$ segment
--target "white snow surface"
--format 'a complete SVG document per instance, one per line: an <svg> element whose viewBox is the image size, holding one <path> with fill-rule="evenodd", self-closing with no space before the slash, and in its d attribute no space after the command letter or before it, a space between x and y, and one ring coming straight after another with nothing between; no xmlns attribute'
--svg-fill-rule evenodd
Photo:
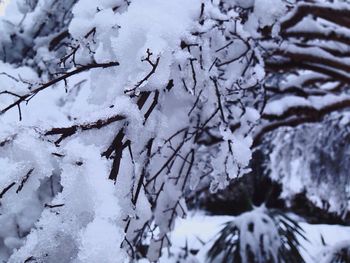
<svg viewBox="0 0 350 263"><path fill-rule="evenodd" d="M176 223L175 229L171 236L171 240L175 248L185 247L187 242L189 249L199 249L198 253L190 262L202 263L206 262L206 253L213 243L216 235L223 227L225 223L236 218L232 216L215 216L207 215L201 212L191 213L186 219L178 219ZM350 240L350 226L331 225L315 224L315 225L304 222L299 222L301 228L305 231L305 235L308 240L300 239L302 247L300 251L306 263L314 263L318 262L319 256L322 251L326 250L340 242L345 242ZM172 263L176 261L165 256L159 261L162 263ZM322 236L327 246L322 245L321 235Z"/></svg>
<svg viewBox="0 0 350 263"><path fill-rule="evenodd" d="M273 100L267 103L265 108L264 113L270 115L281 115L291 108L300 107L306 107L313 108L319 110L327 106L343 101L349 100L350 96L342 94L340 95L330 94L322 96L310 96L307 98L291 95L285 96L279 99Z"/></svg>
<svg viewBox="0 0 350 263"><path fill-rule="evenodd" d="M131 222L130 229L137 229L152 216L150 205L143 190L135 207L130 204L130 186L144 163L139 153L151 134L158 134L153 146L161 148L165 139L188 124L188 113L194 100L198 86L204 87L202 95L197 97L204 106L200 113L204 120L210 116L218 100L208 81L208 65L213 64L211 55L203 58L205 71L197 76L197 88L191 78L187 82L195 87L187 93L183 92L183 87L178 87L160 98L162 107L157 108L147 124L143 126L144 114L124 92L136 86L153 68L146 60L148 48L152 54L149 58L155 63L159 57L159 64L154 75L140 85L134 94L139 95L140 91L163 90L169 79L193 76L188 70L188 62L192 57L180 49L180 41L184 39L190 43L193 37L190 33L200 12L200 0L133 0L129 6L119 12L113 12L114 5L126 3L121 0L80 0L73 11L74 17L69 27L69 31L83 47L86 34L92 27L96 27L96 43L92 44L93 56L84 48L77 53L77 61L82 64L89 63L91 58L98 63L119 61L120 67L93 70L69 79L67 95L63 82L36 95L27 105L23 104L21 109L23 120L18 127L18 108L14 108L0 118L0 139L7 138L18 132L8 155L0 153L0 167L7 167L1 171L0 190L13 182L17 185L8 191L1 201L0 226L0 258L15 263L24 261L31 256L42 259L48 254L47 262L86 262L122 262L127 259L125 250L118 248L124 237L122 218L142 218ZM134 166L122 164L116 186L108 178L111 164L99 155L113 139L116 130L122 127L119 123L111 125L98 136L93 132L87 131L79 138L74 136L57 147L51 142L42 140L42 133L53 127L63 127L93 122L103 117L110 117L117 113L128 118L129 127L125 128L127 139L130 139L136 162ZM203 151L202 162L190 176L195 186L195 172L203 172L206 164L211 163L219 174L212 174L220 188L227 186L227 175L222 173L225 154L212 154L230 152L226 142L232 141L232 153L227 166L230 178L236 177L239 169L244 172L251 158L252 137L247 134L252 124L259 119L259 112L249 107L242 116L240 107L231 107L235 117L242 119L243 126L234 133L229 133L227 127L219 130L225 142L207 156L205 145L198 152ZM213 236L230 217L196 215L176 222L172 240L175 246L183 246L186 239L193 248L201 248L199 253L192 262L204 262L206 252ZM244 37L254 34L258 25L273 25L286 10L281 0L235 0L244 7L254 7L254 12L244 29L237 26ZM0 74L0 82L5 88L22 95L28 91L27 82L34 83L34 89L42 82L31 68L24 67L16 68L0 61L0 72L8 72L11 76ZM322 233L328 245L350 236L349 228L337 226L313 226L301 223L314 243L305 243L307 260L312 260L321 248L318 236ZM339 96L328 95L321 98L317 96L306 99L292 96L270 102L264 113L281 115L291 106L311 106L317 108L348 98ZM155 213L156 221L163 232L173 229L173 224L168 225L168 216L163 213L172 202L180 204L184 211L177 207L175 211L184 218L187 211L180 190L168 183L161 194ZM250 76L242 86L257 82L264 78L264 70L259 64L248 70L246 74ZM240 74L242 60L227 66L227 82L235 82ZM15 25L20 22L21 16L14 0L8 7L8 19ZM59 176L63 191L53 189L50 193L39 190L51 183L54 174ZM247 47L238 41L224 53L234 57ZM222 48L226 42L219 38L214 26L210 31L215 47ZM33 173L18 196L16 191L26 173L34 168ZM226 16L213 7L205 15L226 20ZM15 100L16 96L0 96L0 109ZM0 21L0 38L10 38L6 34L7 22ZM34 12L28 14L28 21L36 19ZM211 28L213 22L205 22L202 28ZM175 71L181 63L183 77ZM131 162L129 154L124 154L123 159ZM209 49L209 44L203 41L203 49ZM48 209L47 204L63 206ZM160 262L170 262L164 255ZM229 59L223 55L219 58L224 62ZM200 240L208 242L202 249ZM194 62L194 68L199 69L199 62ZM159 156L159 163L165 161ZM298 189L302 183L296 182ZM320 49L310 50L316 53ZM46 1L39 1L42 6ZM66 255L59 255L64 250Z"/></svg>

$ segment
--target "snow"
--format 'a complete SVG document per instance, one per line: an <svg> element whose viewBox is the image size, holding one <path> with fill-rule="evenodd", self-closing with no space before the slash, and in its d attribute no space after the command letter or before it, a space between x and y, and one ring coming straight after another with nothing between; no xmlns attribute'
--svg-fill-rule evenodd
<svg viewBox="0 0 350 263"><path fill-rule="evenodd" d="M269 102L266 106L264 112L266 114L277 115L281 115L287 110L291 107L304 106L308 106L309 108L312 104L306 99L302 97L290 95L291 96L285 96L280 99Z"/></svg>
<svg viewBox="0 0 350 263"><path fill-rule="evenodd" d="M151 77L145 84L153 89L162 87L166 85L170 75L169 67L173 63L172 58L172 51L178 49L180 39L186 36L193 25L193 18L199 15L199 6L197 1L193 0L185 0L165 2L160 0L156 0L146 1L138 0L132 2L128 9L128 12L120 15L117 19L117 23L120 28L118 36L112 43L116 58L122 66L122 69L117 71L118 76L117 81L120 87L126 90L136 85L135 80L142 80L152 68L147 62L141 60L147 56L146 52L148 48L153 53L151 60L156 61L157 57L161 56L159 64L156 70L156 77ZM147 87L139 87L144 90Z"/></svg>
<svg viewBox="0 0 350 263"><path fill-rule="evenodd" d="M118 66L96 68L71 77L45 89L13 109L1 113L0 128L0 189L3 193L0 209L0 260L12 263L24 262L32 258L39 262L125 262L129 260L127 241L151 242L147 255L149 260L156 261L160 251L170 246L166 236L175 228L172 239L174 244L180 246L187 237L191 241L190 245L200 249L198 256L193 256L189 262L203 262L209 243L223 221L233 217L195 216L183 221L175 218L185 218L188 212L185 200L186 194L197 187L209 186L212 191L225 188L232 179L249 172L253 140L251 132L260 119L259 109L265 77L264 63L261 51L253 37L260 36L259 28L276 25L286 11L285 1L277 0L218 1L178 0L174 1L156 0L89 0L71 1L40 0L36 1L14 0L9 3L6 15L0 22L0 59L8 62L0 61L0 110L51 79L89 64L119 62ZM349 98L344 95L326 95L303 98L295 96L278 97L267 104L264 114L282 115L290 107L305 106L317 109ZM253 222L258 228L255 234L264 236L263 244L272 250L281 244L276 240L276 230L263 211L243 215L235 221L240 228L247 230L246 222ZM47 131L53 128L66 128L97 123L117 115L124 116L123 120L98 129L79 130L63 139L59 145L54 143L60 135L47 136ZM312 56L320 55L336 63L349 63L348 59L335 58L318 47L306 49ZM48 48L56 36L69 31L70 37L64 37L61 48L52 51ZM256 235L244 231L244 244L253 243L256 254L260 253ZM289 191L300 190L307 180L286 177L292 185ZM232 4L247 8L248 21L241 24L240 9L229 9ZM299 54L306 51L296 46L283 43L280 48ZM285 87L293 82L301 88L303 79L288 78ZM301 165L297 159L289 164L294 175ZM325 93L335 86L337 82L321 87ZM71 52L72 56L63 64L60 59ZM111 155L103 156L107 149L112 149ZM117 143L116 134L123 134ZM203 249L200 239L207 242ZM142 105L141 98L148 100ZM116 181L108 180L115 175ZM246 254L243 245L241 253Z"/></svg>
<svg viewBox="0 0 350 263"><path fill-rule="evenodd" d="M235 217L229 216L214 216L206 215L201 212L191 213L186 219L178 219L173 234L172 232L171 240L175 248L185 247L186 243L189 245L189 249L198 249L199 251L195 258L199 262L206 262L206 253L214 241L216 235L222 228L224 223L235 219ZM321 252L326 248L322 243L321 235L328 246L332 246L342 241L348 241L350 237L350 227L337 225L311 224L303 222L299 222L301 228L305 231L305 235L308 240L300 239L301 244L303 248L300 250L302 255L307 263L314 263ZM160 262L164 263L173 262L165 257Z"/></svg>
<svg viewBox="0 0 350 263"><path fill-rule="evenodd" d="M344 241L341 241L336 243L333 247L331 246L326 247L326 249L320 253L317 259L319 262L324 263L330 263L334 262L334 259L339 258L340 254L343 260L343 258L344 258L348 259L350 255L350 248L349 250L350 245L350 241L348 240Z"/></svg>
<svg viewBox="0 0 350 263"><path fill-rule="evenodd" d="M10 16L8 15L11 14L11 10L9 10L9 4L12 2L10 1L12 0L4 0L0 1L0 16L4 16L6 11L6 17ZM13 2L14 2L16 1L12 1Z"/></svg>
<svg viewBox="0 0 350 263"><path fill-rule="evenodd" d="M284 1L276 0L255 0L254 9L254 14L257 18L259 22L261 27L268 26L270 26L275 22L286 12L286 8L285 3L282 2Z"/></svg>
<svg viewBox="0 0 350 263"><path fill-rule="evenodd" d="M284 90L289 88L292 87L297 87L301 88L306 81L319 78L327 78L327 76L319 73L305 71L303 74L293 74L286 76L284 80L282 81L280 85L280 89Z"/></svg>
<svg viewBox="0 0 350 263"><path fill-rule="evenodd" d="M103 28L106 29L117 25L115 17L112 8L119 5L122 1L94 1L78 1L73 10L74 18L69 26L69 31L72 36L78 39L86 35L91 29L95 27L100 32ZM98 7L101 11L97 13L97 7Z"/></svg>
<svg viewBox="0 0 350 263"><path fill-rule="evenodd" d="M232 147L233 154L235 159L238 164L244 167L248 165L251 158L251 152L250 148L252 144L252 138L250 137L237 136L236 138L233 138Z"/></svg>
<svg viewBox="0 0 350 263"><path fill-rule="evenodd" d="M234 4L239 6L243 8L248 8L253 6L255 1L253 0L235 0L233 5L234 5Z"/></svg>
<svg viewBox="0 0 350 263"><path fill-rule="evenodd" d="M241 7L246 8L252 7L253 11L247 22L244 26L245 30L249 32L252 36L259 37L259 32L257 34L258 28L262 28L266 26L272 26L278 23L281 18L287 11L285 2L280 0L263 0L243 1L239 0L238 3Z"/></svg>
<svg viewBox="0 0 350 263"><path fill-rule="evenodd" d="M348 95L341 94L339 95L331 94L327 94L323 96L310 96L307 98L292 95L281 97L283 98L273 100L267 103L265 108L264 113L268 115L274 115L279 116L286 112L289 108L302 107L313 108L319 110L333 104L340 102L349 100L350 98Z"/></svg>
<svg viewBox="0 0 350 263"><path fill-rule="evenodd" d="M59 212L56 214L46 208L36 225L37 228L32 230L23 246L10 257L9 262L17 262L31 256L39 259L45 257L42 253L46 251L49 261L55 260L56 254L60 253L61 249L69 249L61 260L65 260L77 258L78 262L114 262L115 258L126 258L125 251L116 248L114 244L120 244L123 238L122 229L115 223L122 219L115 187L110 182L107 178L108 171L106 166L107 161L101 157L98 150L93 146L87 147L82 143L78 141L72 141L64 147L64 152L69 156L66 165L62 166L61 183L64 186L63 191L54 198L50 203L57 204L65 204L61 207L57 208ZM76 161L81 161L84 165L81 167L76 165ZM61 228L55 228L58 223ZM70 248L64 248L70 246Z"/></svg>
<svg viewBox="0 0 350 263"><path fill-rule="evenodd" d="M106 219L98 218L89 224L88 224L86 228L81 235L81 245L78 257L79 262L86 263L104 262L109 263L115 263L117 258L121 263L128 262L126 254L122 249L116 247L116 244L121 244L122 240L123 233L121 229L117 227L111 222L106 222Z"/></svg>
<svg viewBox="0 0 350 263"><path fill-rule="evenodd" d="M273 260L276 261L278 257L277 253L278 249L281 245L281 241L278 237L278 231L272 218L268 217L265 212L266 208L262 206L252 211L245 213L236 218L235 223L240 230L240 253L242 258L244 259L248 253L247 249L249 246L251 250L257 258L258 262L264 260L264 251L262 251L262 248L268 251L269 256L272 256ZM249 230L250 225L253 225L253 231Z"/></svg>

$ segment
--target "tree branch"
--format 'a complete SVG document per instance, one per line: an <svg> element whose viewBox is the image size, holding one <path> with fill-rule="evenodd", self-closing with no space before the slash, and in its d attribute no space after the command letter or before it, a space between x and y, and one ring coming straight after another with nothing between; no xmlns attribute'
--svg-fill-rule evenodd
<svg viewBox="0 0 350 263"><path fill-rule="evenodd" d="M5 113L12 108L16 106L19 106L22 102L26 102L28 103L30 99L40 92L52 86L61 81L64 81L73 76L85 71L87 71L91 69L100 68L105 68L117 66L120 64L117 62L110 62L108 63L94 63L82 66L72 71L66 73L59 77L48 82L44 84L24 95L17 95L15 96L19 98L17 100L5 108L0 111L0 115L4 114Z"/></svg>
<svg viewBox="0 0 350 263"><path fill-rule="evenodd" d="M115 115L106 119L100 119L94 122L90 123L73 125L74 126L59 128L54 128L46 132L45 135L61 135L61 136L55 143L56 145L66 138L74 134L78 131L81 130L83 131L93 129L101 129L101 128L117 121L124 120L126 116L119 115Z"/></svg>

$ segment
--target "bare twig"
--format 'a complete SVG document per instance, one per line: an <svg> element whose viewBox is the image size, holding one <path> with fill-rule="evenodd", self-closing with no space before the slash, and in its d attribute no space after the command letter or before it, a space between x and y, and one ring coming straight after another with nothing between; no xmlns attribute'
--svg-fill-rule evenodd
<svg viewBox="0 0 350 263"><path fill-rule="evenodd" d="M23 102L24 102L28 103L30 99L40 92L52 86L61 81L64 81L73 76L85 71L87 71L91 69L100 68L105 68L118 66L120 64L117 62L111 62L107 63L94 63L82 66L72 71L68 72L61 76L46 83L41 85L37 88L24 95L11 94L19 98L14 102L5 108L0 111L0 115L4 114L5 113L12 108L16 106L18 106ZM7 91L3 92L1 93L10 93Z"/></svg>

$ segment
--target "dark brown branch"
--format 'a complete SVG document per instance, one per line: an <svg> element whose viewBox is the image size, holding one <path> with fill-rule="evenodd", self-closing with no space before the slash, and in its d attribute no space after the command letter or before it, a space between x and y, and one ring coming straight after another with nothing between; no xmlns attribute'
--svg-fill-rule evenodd
<svg viewBox="0 0 350 263"><path fill-rule="evenodd" d="M3 189L0 194L0 200L4 195L4 194L12 188L16 183L14 182L12 183Z"/></svg>
<svg viewBox="0 0 350 263"><path fill-rule="evenodd" d="M148 49L147 50L147 56L146 58L141 60L141 61L145 61L149 63L150 64L152 68L150 72L140 81L131 89L125 90L125 93L128 93L134 91L138 88L145 82L155 73L156 69L158 66L160 59L160 57L157 57L156 62L152 62L151 60L151 56L154 54Z"/></svg>
<svg viewBox="0 0 350 263"><path fill-rule="evenodd" d="M58 144L63 140L68 137L71 136L80 130L85 131L85 130L96 129L100 129L108 125L117 121L124 120L126 116L116 115L113 116L106 119L101 119L91 123L73 125L73 126L61 128L54 128L46 132L45 135L61 135L61 137L54 143Z"/></svg>
<svg viewBox="0 0 350 263"><path fill-rule="evenodd" d="M278 55L286 57L291 60L295 62L302 62L306 61L309 63L313 63L328 66L326 67L331 67L335 69L338 69L343 71L348 72L350 71L350 66L346 63L344 63L339 60L334 60L319 56L316 56L307 52L309 51L307 49L302 53L294 53L287 50L278 50L274 51L274 55Z"/></svg>
<svg viewBox="0 0 350 263"><path fill-rule="evenodd" d="M203 89L201 89L197 97L195 102L190 110L187 115L190 116L193 111L197 106L198 102L200 101L200 97L203 91Z"/></svg>
<svg viewBox="0 0 350 263"><path fill-rule="evenodd" d="M310 14L314 16L319 17L337 24L346 27L348 27L350 23L349 16L350 18L350 10L344 9L338 9L332 8L328 6L327 7L323 6L319 6L316 4L306 4L304 3L297 6L295 11L293 15L289 18L281 23L281 31L284 31L292 27L301 21L305 17Z"/></svg>
<svg viewBox="0 0 350 263"><path fill-rule="evenodd" d="M24 263L28 263L28 262L36 260L35 261L37 260L32 256L31 256L27 258L26 258L24 262Z"/></svg>
<svg viewBox="0 0 350 263"><path fill-rule="evenodd" d="M184 179L182 187L182 191L184 191L185 188L190 175L190 173L192 169L194 162L195 152L194 154L194 149L191 149L190 154L191 155L187 171L185 176Z"/></svg>
<svg viewBox="0 0 350 263"><path fill-rule="evenodd" d="M124 129L121 129L118 133L113 140L111 144L106 151L102 153L102 156L108 158L110 158L111 155L115 150L117 146L122 144L122 141L124 137Z"/></svg>
<svg viewBox="0 0 350 263"><path fill-rule="evenodd" d="M124 129L125 128L122 128L115 137L108 149L101 155L109 159L113 152L115 152L115 156L114 157L111 171L109 177L109 179L116 181L119 171L120 164L122 156L122 152L124 148L124 146L122 142L125 136ZM151 92L146 91L148 92L141 92L141 94L136 104L137 104L139 109L141 110L145 104L151 93ZM156 98L156 102L153 102L149 110L148 111L148 115L152 112L156 104L158 99L159 92L157 91L158 93L156 93L155 98ZM146 116L145 114L145 118L146 120Z"/></svg>
<svg viewBox="0 0 350 263"><path fill-rule="evenodd" d="M190 60L190 64L192 73L193 83L193 92L195 93L196 88L197 84L197 80L196 73L193 62L197 60L198 59L192 58L188 59Z"/></svg>
<svg viewBox="0 0 350 263"><path fill-rule="evenodd" d="M114 149L115 155L113 161L112 168L109 177L110 180L112 180L116 181L119 172L122 155L123 149L124 149L122 141L124 137L124 132L122 128L118 134L113 142Z"/></svg>
<svg viewBox="0 0 350 263"><path fill-rule="evenodd" d="M220 111L221 117L223 122L226 123L225 116L223 109L223 108L221 100L221 96L218 85L217 80L211 77L210 79L213 81L216 93L218 103L218 107Z"/></svg>
<svg viewBox="0 0 350 263"><path fill-rule="evenodd" d="M58 34L50 41L48 50L51 51L57 46L58 46L61 41L70 36L69 35L69 34L68 30L66 30Z"/></svg>
<svg viewBox="0 0 350 263"><path fill-rule="evenodd" d="M316 32L312 32L294 31L290 32L289 31L285 32L281 32L281 36L284 38L289 38L287 37L296 38L302 38L308 40L316 40L314 39L329 41L334 41L343 43L347 45L350 45L350 37L343 35L341 35L334 31L328 32L330 33Z"/></svg>
<svg viewBox="0 0 350 263"><path fill-rule="evenodd" d="M232 39L229 43L220 48L216 50L215 51L215 52L219 52L224 49L228 47L234 43L234 42Z"/></svg>
<svg viewBox="0 0 350 263"><path fill-rule="evenodd" d="M146 187L154 180L158 177L171 161L176 157L178 153L181 149L184 144L185 144L185 140L183 140L178 146L176 149L174 149L173 153L162 166L158 171L157 173L156 173L146 182L145 187ZM187 132L185 135L186 138L187 134Z"/></svg>
<svg viewBox="0 0 350 263"><path fill-rule="evenodd" d="M152 103L150 107L147 111L144 116L144 125L145 123L157 105L158 104L159 92L160 91L156 90L155 93Z"/></svg>
<svg viewBox="0 0 350 263"><path fill-rule="evenodd" d="M151 153L152 149L153 139L152 137L148 142L146 146L147 152L147 159L145 164L143 167L138 183L134 197L133 196L132 201L133 205L136 205L141 189L142 186L144 182L144 178L146 177L147 169L148 166L150 162Z"/></svg>
<svg viewBox="0 0 350 263"><path fill-rule="evenodd" d="M204 20L203 17L204 13L205 5L203 2L201 5L201 9L199 18L199 22L202 26L204 24Z"/></svg>
<svg viewBox="0 0 350 263"><path fill-rule="evenodd" d="M331 68L329 68L314 64L310 64L304 61L305 62L287 61L271 61L265 60L266 70L269 72L284 72L293 70L297 69L298 70L302 69L314 71L329 76L334 79L349 83L350 83L350 76L344 72L344 73L340 71L334 70Z"/></svg>
<svg viewBox="0 0 350 263"><path fill-rule="evenodd" d="M237 61L247 55L250 50L250 48L251 47L247 46L247 49L241 54L236 57L233 58L227 61L218 63L217 61L216 66L217 67L219 67L230 64L236 61Z"/></svg>
<svg viewBox="0 0 350 263"><path fill-rule="evenodd" d="M173 79L170 79L166 87L166 91L170 91L174 86L174 82Z"/></svg>
<svg viewBox="0 0 350 263"><path fill-rule="evenodd" d="M264 135L268 133L281 127L295 127L303 124L310 123L320 122L324 116L333 112L345 109L350 107L350 99L349 99L331 104L317 110L317 109L310 110L310 108L299 109L300 112L297 114L302 114L302 116L293 116L287 115L284 117L290 117L290 118L283 120L278 119L274 122L269 123L262 127L254 137L253 143L253 147L257 147L261 142Z"/></svg>
<svg viewBox="0 0 350 263"><path fill-rule="evenodd" d="M34 170L34 168L33 168L29 170L22 180L19 186L16 191L17 194L21 191L24 185L27 181Z"/></svg>
<svg viewBox="0 0 350 263"><path fill-rule="evenodd" d="M54 205L45 204L44 207L49 208L55 208L64 206L64 204L60 204Z"/></svg>
<svg viewBox="0 0 350 263"><path fill-rule="evenodd" d="M152 92L147 91L146 92L142 92L139 99L138 98L137 105L140 110L144 105L151 93Z"/></svg>
<svg viewBox="0 0 350 263"><path fill-rule="evenodd" d="M91 69L100 68L105 68L117 66L120 64L117 62L110 62L108 63L94 63L82 66L76 69L66 73L59 77L48 82L44 84L24 95L19 95L19 98L14 102L5 108L0 111L0 115L4 114L5 113L12 108L19 105L23 102L27 102L28 103L30 99L40 92L52 86L61 81L64 81L73 76L85 71L87 71Z"/></svg>
<svg viewBox="0 0 350 263"><path fill-rule="evenodd" d="M0 147L3 147L9 143L10 143L15 139L17 135L13 135L9 137L2 141L0 141Z"/></svg>
<svg viewBox="0 0 350 263"><path fill-rule="evenodd" d="M283 89L274 88L270 87L266 87L266 91L267 91L272 94L271 97L284 95L293 94L300 97L306 98L310 96L325 95L327 94L327 91L319 90L302 89L302 88L294 86L291 87Z"/></svg>

